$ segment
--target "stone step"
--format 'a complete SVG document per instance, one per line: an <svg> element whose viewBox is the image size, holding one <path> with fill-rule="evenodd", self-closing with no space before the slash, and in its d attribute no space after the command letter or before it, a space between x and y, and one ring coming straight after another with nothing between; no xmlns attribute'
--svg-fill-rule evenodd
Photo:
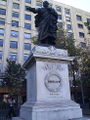
<svg viewBox="0 0 90 120"><path fill-rule="evenodd" d="M68 120L90 120L90 116L88 119L88 117L83 117L83 118L71 119Z"/></svg>
<svg viewBox="0 0 90 120"><path fill-rule="evenodd" d="M86 117L83 117L83 118L71 119L67 119L70 120L90 120L90 118ZM11 120L25 120L18 117L13 117L13 119Z"/></svg>
<svg viewBox="0 0 90 120"><path fill-rule="evenodd" d="M12 120L23 120L25 119L21 119L20 117L13 117Z"/></svg>

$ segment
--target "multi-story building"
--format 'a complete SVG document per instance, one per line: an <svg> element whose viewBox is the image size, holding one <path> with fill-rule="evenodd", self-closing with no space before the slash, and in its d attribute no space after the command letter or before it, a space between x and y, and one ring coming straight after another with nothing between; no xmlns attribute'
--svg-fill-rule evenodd
<svg viewBox="0 0 90 120"><path fill-rule="evenodd" d="M31 42L32 37L36 35L37 33L34 24L34 14L30 12L27 8L31 6L36 8L38 7L42 7L42 0L0 0L0 67L1 71L2 71L6 64L6 60L7 58L17 60L19 63L23 64L24 62L28 57L30 53L31 47L32 47ZM51 0L47 0L49 1L51 6L55 8L58 13L58 21L60 25L64 24L66 30L67 28L68 32L68 36L69 35L73 33L74 34L75 44L76 46L81 45L83 48L85 45L89 45L90 41L90 36L86 33L88 33L87 29L84 25L84 22L89 21L90 23L90 13L84 11L67 5Z"/></svg>

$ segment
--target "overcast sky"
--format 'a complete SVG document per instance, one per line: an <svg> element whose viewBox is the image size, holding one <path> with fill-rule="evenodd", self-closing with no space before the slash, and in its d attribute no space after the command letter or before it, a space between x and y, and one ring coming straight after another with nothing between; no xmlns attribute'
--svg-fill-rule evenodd
<svg viewBox="0 0 90 120"><path fill-rule="evenodd" d="M58 2L66 4L74 7L79 8L86 11L90 12L90 0L55 0L53 1L58 1Z"/></svg>

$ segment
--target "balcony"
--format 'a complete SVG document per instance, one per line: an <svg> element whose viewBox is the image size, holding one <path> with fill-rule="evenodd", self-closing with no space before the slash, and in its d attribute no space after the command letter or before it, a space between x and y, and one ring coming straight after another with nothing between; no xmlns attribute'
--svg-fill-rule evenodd
<svg viewBox="0 0 90 120"><path fill-rule="evenodd" d="M7 0L0 0L0 5L1 5L5 6L7 2Z"/></svg>

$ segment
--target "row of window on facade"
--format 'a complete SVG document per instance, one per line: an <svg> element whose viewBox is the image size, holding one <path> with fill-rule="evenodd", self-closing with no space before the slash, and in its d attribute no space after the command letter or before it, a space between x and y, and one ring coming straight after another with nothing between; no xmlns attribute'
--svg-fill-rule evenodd
<svg viewBox="0 0 90 120"><path fill-rule="evenodd" d="M11 22L12 26L17 27L19 27L19 21L13 20L12 19L12 24ZM31 30L31 24L29 23L24 23L24 28L27 29Z"/></svg>
<svg viewBox="0 0 90 120"><path fill-rule="evenodd" d="M11 37L15 37L15 38L19 37L19 32L14 30L11 30ZM24 35L24 39L31 39L31 33L26 33L25 31ZM0 28L0 35L4 36L5 32L3 28Z"/></svg>
<svg viewBox="0 0 90 120"><path fill-rule="evenodd" d="M71 22L71 17L70 16L66 16L66 22ZM62 20L62 15L59 14L58 16L58 20Z"/></svg>
<svg viewBox="0 0 90 120"><path fill-rule="evenodd" d="M12 26L17 27L19 27L19 21L13 20L12 21ZM31 30L31 24L29 23L24 23L24 28L27 29ZM1 25L5 25L5 19L4 18L0 18L0 23ZM73 29L72 28L71 24L67 24L67 29L69 30ZM18 33L17 32L17 34L18 34Z"/></svg>
<svg viewBox="0 0 90 120"><path fill-rule="evenodd" d="M16 41L10 41L10 48L15 49L19 48L18 47L18 42ZM24 50L29 50L30 52L31 48L31 44L29 43L24 43ZM3 39L0 39L0 47L3 47L4 42Z"/></svg>
<svg viewBox="0 0 90 120"><path fill-rule="evenodd" d="M12 17L20 18L19 17L19 12L12 12ZM0 14L2 15L6 15L6 9L1 9L0 7ZM31 20L31 15L25 14L25 20Z"/></svg>
<svg viewBox="0 0 90 120"><path fill-rule="evenodd" d="M26 3L31 3L31 0L25 0ZM0 0L0 1L4 1L7 2L7 0ZM16 1L20 1L20 0L16 0ZM15 0L14 0L15 1Z"/></svg>
<svg viewBox="0 0 90 120"><path fill-rule="evenodd" d="M19 27L19 21L12 20L12 26ZM24 28L32 30L31 29L31 24L29 23L25 23L24 26ZM4 18L0 18L0 23L1 25L5 25L5 19ZM83 28L83 24L79 24L81 23L77 24L78 26L78 28ZM69 24L67 25L67 30L69 28L70 29L72 27L68 27L68 26L72 26ZM69 22L72 20L68 18L65 20ZM62 19L62 16L60 14L58 17L60 18L58 19Z"/></svg>
<svg viewBox="0 0 90 120"><path fill-rule="evenodd" d="M17 27L19 27L19 22L14 20L12 20L12 26ZM29 23L25 23L24 26L25 29L27 29L31 30L31 24ZM67 24L67 29L70 30L72 29L72 25L71 24ZM4 24L3 25L5 24L4 20L3 22L1 18L0 20L0 24ZM18 34L18 32L14 33L16 34ZM15 36L17 37L19 35Z"/></svg>
<svg viewBox="0 0 90 120"><path fill-rule="evenodd" d="M14 20L12 22L12 26L14 26L18 27L19 26L19 22ZM25 14L25 20L30 20L31 22L31 15L29 15ZM19 17L19 13L15 12L13 12L12 15L12 17ZM5 22L5 18L0 18L0 24L3 24L4 26ZM71 22L71 18L70 17L66 17L66 21L69 22ZM62 15L58 15L58 19L61 20L62 20Z"/></svg>
<svg viewBox="0 0 90 120"><path fill-rule="evenodd" d="M76 19L79 21L82 21L82 16L78 15L76 15ZM89 22L90 24L90 18L87 18L87 22Z"/></svg>
<svg viewBox="0 0 90 120"><path fill-rule="evenodd" d="M15 60L15 62L18 58L18 54L16 53L10 52L9 55L8 59L9 58L11 60ZM30 54L24 54L23 59L25 61L28 59L29 55ZM4 52L0 51L0 60L4 59L3 58L3 53Z"/></svg>
<svg viewBox="0 0 90 120"><path fill-rule="evenodd" d="M12 26L19 27L19 21L13 20L12 21ZM25 23L24 26L26 29L31 29L31 24L29 23ZM5 18L0 18L0 24L5 25ZM25 18L25 20L31 20L31 15L27 15L26 13ZM66 21L69 22L71 22L71 18L70 17L66 17ZM58 19L61 20L62 20L62 15L58 15ZM13 13L12 13L16 18L17 14L16 12L15 12Z"/></svg>
<svg viewBox="0 0 90 120"><path fill-rule="evenodd" d="M11 36L16 38L17 36L18 38L19 33L20 32L16 31L12 30L11 32ZM26 39L30 39L31 37L31 33L24 33L24 38ZM82 32L79 32L79 37L84 38L85 36L86 35ZM5 33L4 29L0 28L0 35L4 36L4 31ZM68 25L68 29L71 29L71 25Z"/></svg>
<svg viewBox="0 0 90 120"><path fill-rule="evenodd" d="M14 27L19 27L19 21L13 20L12 21L11 25ZM27 29L31 30L31 24L29 23L24 23L24 28ZM5 25L5 19L4 18L0 18L0 25Z"/></svg>

